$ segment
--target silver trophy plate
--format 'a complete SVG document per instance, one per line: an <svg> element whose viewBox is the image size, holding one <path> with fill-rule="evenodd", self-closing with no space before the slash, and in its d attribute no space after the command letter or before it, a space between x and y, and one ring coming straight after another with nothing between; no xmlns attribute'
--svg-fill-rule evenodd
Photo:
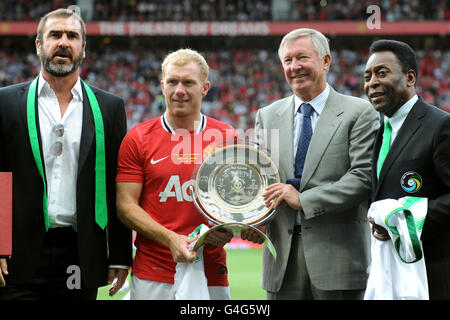
<svg viewBox="0 0 450 320"><path fill-rule="evenodd" d="M247 144L233 144L214 149L200 166L197 172L196 177L194 201L198 209L208 219L216 224L235 223L257 226L267 222L274 210L272 206L266 208L262 195L267 186L280 181L278 171L270 157L260 149Z"/></svg>

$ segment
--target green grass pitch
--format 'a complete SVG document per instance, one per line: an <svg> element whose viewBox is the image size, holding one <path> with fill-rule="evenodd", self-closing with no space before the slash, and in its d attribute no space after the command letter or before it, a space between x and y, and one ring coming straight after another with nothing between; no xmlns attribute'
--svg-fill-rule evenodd
<svg viewBox="0 0 450 320"><path fill-rule="evenodd" d="M261 289L260 285L262 268L262 249L227 249L227 260L231 297L234 300L265 300L266 296L265 291ZM119 300L127 296L129 289L120 291L113 297L109 297L108 292L109 286L99 288L97 300ZM130 276L128 279L129 285L131 285Z"/></svg>

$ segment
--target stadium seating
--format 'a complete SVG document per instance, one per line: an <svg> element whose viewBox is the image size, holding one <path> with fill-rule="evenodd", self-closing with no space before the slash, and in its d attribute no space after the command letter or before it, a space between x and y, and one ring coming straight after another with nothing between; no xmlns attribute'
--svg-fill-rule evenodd
<svg viewBox="0 0 450 320"><path fill-rule="evenodd" d="M239 50L212 50L203 53L211 68L210 73L211 88L202 106L204 113L228 122L237 128L247 129L253 127L257 109L291 93L286 83L277 52L257 49L241 49ZM125 100L129 128L140 122L156 117L164 111L164 100L160 87L160 63L167 52L160 50L109 50L103 54L90 50L82 66L81 76L88 82L120 96ZM450 63L450 51L429 50L417 52L420 59L418 93L427 101L446 110L450 110L450 90L449 85ZM329 83L340 92L365 98L362 88L362 75L367 53L363 51L340 50L332 52L333 65L328 75ZM29 80L39 71L40 63L34 52L10 55L0 49L0 83L2 87L11 84Z"/></svg>
<svg viewBox="0 0 450 320"><path fill-rule="evenodd" d="M208 41L215 39L214 44L202 46L203 54L211 67L210 76L211 88L203 103L203 112L214 117L228 122L237 128L247 129L253 127L257 109L290 94L276 51L277 41L273 42L264 49L263 44L257 47L237 45L231 47L226 45L230 38L222 41L222 45L216 46L219 40L209 36ZM82 66L81 76L89 83L121 96L125 100L129 129L136 124L160 115L165 108L160 86L160 63L169 50L150 45L143 48L129 47L127 41L125 45L88 46L88 54ZM274 15L274 5L282 3L269 0L146 0L139 1L119 0L91 0L93 12L88 21L272 21L281 18ZM423 1L389 0L342 0L328 1L304 0L287 0L283 2L290 6L289 14L282 19L301 21L331 21L356 20L367 17L366 9L369 4L378 5L382 10L382 19L389 21L450 20L450 12L445 0ZM422 43L417 53L420 63L418 93L428 102L450 112L450 91L449 86L450 64L450 53L445 45L437 46L427 46ZM332 67L328 75L328 81L338 92L363 97L362 76L367 54L367 44L361 44L347 48L345 44L332 51ZM4 46L0 53L0 87L29 80L39 72L40 63L33 50L8 49ZM5 0L0 2L0 21L36 21L46 12L61 7L66 7L74 2L65 0L50 1L46 0ZM146 40L141 38L134 43Z"/></svg>
<svg viewBox="0 0 450 320"><path fill-rule="evenodd" d="M118 0L93 0L93 14L86 20L99 21L103 20L114 21L266 21L279 20L302 21L326 21L359 20L366 15L366 8L370 5L378 5L385 13L382 18L387 21L417 20L450 20L450 10L446 4L446 0L422 1L398 0L335 0L331 1L305 0L300 1L296 0L279 1L265 0L148 0L139 1ZM0 5L0 21L17 20L37 20L48 11L76 3L76 1L60 0L55 1L45 0L1 0ZM284 1L285 10L284 14L278 14L275 7Z"/></svg>

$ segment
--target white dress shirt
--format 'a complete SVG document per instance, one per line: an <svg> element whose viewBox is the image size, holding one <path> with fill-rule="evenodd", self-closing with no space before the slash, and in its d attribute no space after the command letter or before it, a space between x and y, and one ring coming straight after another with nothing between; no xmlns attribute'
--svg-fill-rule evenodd
<svg viewBox="0 0 450 320"><path fill-rule="evenodd" d="M298 111L302 103L309 103L313 107L311 115L311 123L313 132L320 116L324 108L329 95L330 91L329 85L327 83L326 87L320 94L310 101L304 101L294 94L294 101L295 105L294 110L294 139L293 143L294 157L294 163L297 150L298 142L300 138L301 129L303 120L302 110Z"/></svg>
<svg viewBox="0 0 450 320"><path fill-rule="evenodd" d="M293 148L294 164L295 161L298 144L300 138L303 119L303 114L302 110L298 111L302 103L308 103L312 106L311 119L311 124L313 133L320 116L326 104L330 92L330 88L327 82L326 88L318 95L310 101L304 101L294 94L294 104L295 102L294 111L294 135ZM296 216L295 224L300 226L301 222L301 215L299 210ZM300 192L298 196L300 197Z"/></svg>
<svg viewBox="0 0 450 320"><path fill-rule="evenodd" d="M83 97L81 83L79 79L71 90L73 97L68 107L63 116L61 114L59 103L54 91L40 74L38 82L38 106L40 130L47 183L48 211L50 228L72 226L76 231L76 191L79 153L82 127L83 105ZM58 124L64 125L64 133L62 138L57 138L51 129ZM58 141L62 142L62 153L59 155L54 155L51 151L52 145Z"/></svg>
<svg viewBox="0 0 450 320"><path fill-rule="evenodd" d="M78 163L82 128L83 108L83 97L81 83L79 77L71 91L73 97L63 116L61 114L59 103L54 91L40 74L38 82L38 102L40 133L41 137L47 182L48 213L50 228L65 227L72 226L76 232L77 228L76 217L76 190L78 171ZM63 145L61 154L57 156L52 153L51 148L54 143L62 140ZM64 134L62 138L57 138L51 129L58 124L64 125ZM109 268L114 268L127 269L128 267L124 265L110 265Z"/></svg>
<svg viewBox="0 0 450 320"><path fill-rule="evenodd" d="M409 99L406 103L397 110L391 118L385 117L384 116L384 121L385 123L388 118L392 129L391 134L390 144L391 146L396 137L399 131L410 111L414 105L418 100L418 96L414 95L413 97Z"/></svg>

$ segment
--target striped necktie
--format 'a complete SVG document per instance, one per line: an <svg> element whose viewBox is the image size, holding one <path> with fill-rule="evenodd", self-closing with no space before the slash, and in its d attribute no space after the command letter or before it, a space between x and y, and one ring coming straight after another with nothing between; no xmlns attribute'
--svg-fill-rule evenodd
<svg viewBox="0 0 450 320"><path fill-rule="evenodd" d="M308 103L302 103L301 107L303 116L301 134L298 145L295 160L295 174L296 178L300 178L303 174L304 165L308 148L309 146L312 135L312 127L311 120L312 106Z"/></svg>
<svg viewBox="0 0 450 320"><path fill-rule="evenodd" d="M311 117L312 112L314 108L308 103L302 103L300 107L297 112L303 111L302 112L303 117L300 136L298 144L297 149L295 160L295 178L290 178L286 180L286 183L293 185L298 191L300 186L300 181L302 177L307 152L313 132L312 128Z"/></svg>

